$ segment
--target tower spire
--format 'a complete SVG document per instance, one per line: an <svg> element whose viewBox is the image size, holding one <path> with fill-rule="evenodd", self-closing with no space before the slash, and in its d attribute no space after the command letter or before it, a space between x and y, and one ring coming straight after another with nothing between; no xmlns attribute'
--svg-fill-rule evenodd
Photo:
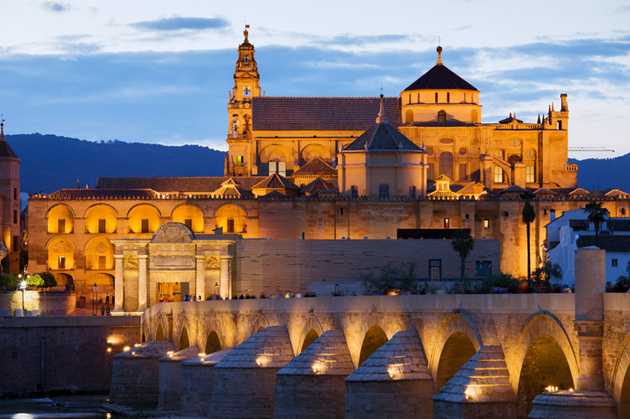
<svg viewBox="0 0 630 419"><path fill-rule="evenodd" d="M437 50L438 54L437 65L443 65L441 57L441 53L443 50L441 46L438 46L436 50Z"/></svg>
<svg viewBox="0 0 630 419"><path fill-rule="evenodd" d="M251 25L247 24L245 26L245 30L243 31L244 37L244 41L247 42L248 42L248 30L250 26Z"/></svg>
<svg viewBox="0 0 630 419"><path fill-rule="evenodd" d="M384 123L388 123L388 120L385 111L383 100L383 94L381 94L380 97L380 108L376 122L378 124Z"/></svg>
<svg viewBox="0 0 630 419"><path fill-rule="evenodd" d="M3 127L4 129L4 119L3 115L0 115L0 140L5 141L5 137Z"/></svg>

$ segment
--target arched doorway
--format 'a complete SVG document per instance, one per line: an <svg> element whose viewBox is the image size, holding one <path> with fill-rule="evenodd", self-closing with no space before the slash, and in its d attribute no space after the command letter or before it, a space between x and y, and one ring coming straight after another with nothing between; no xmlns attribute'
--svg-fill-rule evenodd
<svg viewBox="0 0 630 419"><path fill-rule="evenodd" d="M318 338L319 338L319 334L313 329L310 329L305 338L300 352L304 351L306 349Z"/></svg>
<svg viewBox="0 0 630 419"><path fill-rule="evenodd" d="M373 325L367 332L364 339L361 349L359 361L359 366L371 355L379 348L387 342L388 340L387 336L381 327L377 325Z"/></svg>
<svg viewBox="0 0 630 419"><path fill-rule="evenodd" d="M220 340L217 333L215 331L211 331L206 341L205 352L206 354L210 354L221 350L221 345Z"/></svg>
<svg viewBox="0 0 630 419"><path fill-rule="evenodd" d="M532 402L535 397L543 393L544 389L548 386L552 386L556 387L560 390L567 390L574 387L571 371L563 350L553 337L546 335L539 335L530 345L525 356L522 367L519 381L517 399L517 418L526 418L532 409Z"/></svg>
<svg viewBox="0 0 630 419"><path fill-rule="evenodd" d="M476 352L474 345L468 336L462 332L455 332L450 335L445 344L440 355L436 378L436 385L435 389L438 390L446 384Z"/></svg>

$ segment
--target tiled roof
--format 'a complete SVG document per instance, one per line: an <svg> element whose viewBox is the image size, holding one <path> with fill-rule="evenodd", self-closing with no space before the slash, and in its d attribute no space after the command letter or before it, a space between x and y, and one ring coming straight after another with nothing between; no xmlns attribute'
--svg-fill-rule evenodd
<svg viewBox="0 0 630 419"><path fill-rule="evenodd" d="M0 139L0 158L19 158L10 146L4 137L3 135Z"/></svg>
<svg viewBox="0 0 630 419"><path fill-rule="evenodd" d="M533 192L533 195L539 196L552 195L556 195L556 192L553 191L547 188L540 188Z"/></svg>
<svg viewBox="0 0 630 419"><path fill-rule="evenodd" d="M516 185L512 185L500 191L500 193L517 193L521 194L526 192L526 190Z"/></svg>
<svg viewBox="0 0 630 419"><path fill-rule="evenodd" d="M161 341L149 341L142 343L139 347L135 347L130 350L121 352L112 357L116 359L128 359L132 358L139 359L159 359L166 355L169 351L173 351L175 349L173 343L163 340Z"/></svg>
<svg viewBox="0 0 630 419"><path fill-rule="evenodd" d="M299 169L293 173L292 177L307 176L337 176L337 170L320 158L316 157L307 163Z"/></svg>
<svg viewBox="0 0 630 419"><path fill-rule="evenodd" d="M223 358L233 350L233 348L229 348L224 350L223 350L195 358L183 361L181 365L190 366L204 366L211 365L213 366L220 362Z"/></svg>
<svg viewBox="0 0 630 419"><path fill-rule="evenodd" d="M176 362L180 363L187 360L198 357L199 349L197 345L194 345L187 348L181 350L170 355L167 355L159 359L159 361L164 362Z"/></svg>
<svg viewBox="0 0 630 419"><path fill-rule="evenodd" d="M299 193L309 195L319 192L337 192L337 191L333 184L326 181L319 177L301 189Z"/></svg>
<svg viewBox="0 0 630 419"><path fill-rule="evenodd" d="M523 121L516 118L516 115L512 116L511 112L509 116L510 117L500 120L499 123L502 124L507 124L512 122L515 120L519 123L523 123Z"/></svg>
<svg viewBox="0 0 630 419"><path fill-rule="evenodd" d="M229 177L99 177L97 184L96 189L151 189L157 192L165 193L176 192L203 193L210 193L218 190ZM261 181L262 177L257 177L237 177L238 181L243 189L250 189L255 184Z"/></svg>
<svg viewBox="0 0 630 419"><path fill-rule="evenodd" d="M281 368L294 358L293 350L291 346L289 335L286 326L270 326L259 331L237 346L218 363L214 368Z"/></svg>
<svg viewBox="0 0 630 419"><path fill-rule="evenodd" d="M387 123L381 123L372 126L354 141L342 150L368 150L381 151L399 151L403 150L408 151L421 151L422 149L415 144L401 133L393 126Z"/></svg>
<svg viewBox="0 0 630 419"><path fill-rule="evenodd" d="M58 200L70 200L103 199L152 199L160 197L158 193L149 189L128 189L124 190L116 189L62 189L47 195L47 199Z"/></svg>
<svg viewBox="0 0 630 419"><path fill-rule="evenodd" d="M232 197L230 196L238 197L242 197L253 196L253 193L240 187L240 183L236 181L232 177L222 183L222 187L212 193L213 197Z"/></svg>
<svg viewBox="0 0 630 419"><path fill-rule="evenodd" d="M405 89L405 91L416 90L429 90L454 89L478 91L476 88L442 64L438 64L431 69Z"/></svg>
<svg viewBox="0 0 630 419"><path fill-rule="evenodd" d="M572 192L568 193L568 195L573 196L588 195L589 193L588 191L582 188L575 188Z"/></svg>
<svg viewBox="0 0 630 419"><path fill-rule="evenodd" d="M482 193L486 192L486 189L484 185L479 183L475 181L473 181L456 192L461 195L472 195L476 193ZM476 188L479 191L475 191Z"/></svg>
<svg viewBox="0 0 630 419"><path fill-rule="evenodd" d="M594 246L607 251L630 251L630 236L628 235L599 236L598 241L596 235L581 235L577 241L577 247L580 248Z"/></svg>
<svg viewBox="0 0 630 419"><path fill-rule="evenodd" d="M570 228L581 230L588 230L589 228L590 223L588 220L582 219L580 220L569 220L569 224Z"/></svg>
<svg viewBox="0 0 630 419"><path fill-rule="evenodd" d="M254 131L284 131L319 130L363 131L368 129L374 122L380 107L380 97L364 98L337 97L333 98L317 97L253 97L252 102L252 127ZM384 106L390 122L396 126L401 125L401 115L398 105L398 97L384 98Z"/></svg>
<svg viewBox="0 0 630 419"><path fill-rule="evenodd" d="M261 196L261 198L287 198L287 195L277 190L273 190L273 191Z"/></svg>
<svg viewBox="0 0 630 419"><path fill-rule="evenodd" d="M277 173L272 174L263 180L252 186L251 189L295 189L299 190L300 188L288 179L282 176Z"/></svg>
<svg viewBox="0 0 630 419"><path fill-rule="evenodd" d="M343 330L328 330L278 372L277 375L337 375L348 376L355 370L345 338Z"/></svg>
<svg viewBox="0 0 630 419"><path fill-rule="evenodd" d="M606 223L607 228L612 231L630 231L630 220L628 219L622 219L624 220L616 219L609 219Z"/></svg>
<svg viewBox="0 0 630 419"><path fill-rule="evenodd" d="M362 382L385 381L414 380L432 380L431 375L428 374L427 361L420 339L416 331L399 331L392 338L379 348L352 373L346 380L346 382Z"/></svg>
<svg viewBox="0 0 630 419"><path fill-rule="evenodd" d="M628 194L618 189L612 189L607 192L606 193L605 195L610 197L611 196L619 196L624 197L628 196Z"/></svg>

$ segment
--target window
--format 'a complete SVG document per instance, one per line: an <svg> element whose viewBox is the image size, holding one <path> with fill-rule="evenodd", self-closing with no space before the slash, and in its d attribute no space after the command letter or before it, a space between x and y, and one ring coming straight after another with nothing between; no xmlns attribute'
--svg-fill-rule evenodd
<svg viewBox="0 0 630 419"><path fill-rule="evenodd" d="M624 216L626 215L626 211L625 208L622 208L621 211L621 215Z"/></svg>
<svg viewBox="0 0 630 419"><path fill-rule="evenodd" d="M499 150L495 150L494 155L498 158L503 158L503 154L504 155L502 150L498 149Z"/></svg>
<svg viewBox="0 0 630 419"><path fill-rule="evenodd" d="M459 166L459 180L468 180L467 168L467 164L465 163L460 163Z"/></svg>
<svg viewBox="0 0 630 419"><path fill-rule="evenodd" d="M340 210L340 215L343 216L343 207L341 207Z"/></svg>
<svg viewBox="0 0 630 419"><path fill-rule="evenodd" d="M97 269L106 269L106 256L98 256L98 260Z"/></svg>
<svg viewBox="0 0 630 419"><path fill-rule="evenodd" d="M503 183L504 181L504 173L501 167L497 166L494 166L494 183Z"/></svg>
<svg viewBox="0 0 630 419"><path fill-rule="evenodd" d="M526 182L528 183L532 183L536 181L535 178L535 166L531 165L533 166L527 166L526 169Z"/></svg>
<svg viewBox="0 0 630 419"><path fill-rule="evenodd" d="M450 103L450 92L447 92L447 103Z"/></svg>
<svg viewBox="0 0 630 419"><path fill-rule="evenodd" d="M444 229L448 229L450 225L450 222L449 218L445 218L444 217L443 222Z"/></svg>
<svg viewBox="0 0 630 419"><path fill-rule="evenodd" d="M489 219L484 219L483 221L483 225L485 229L488 229L489 227Z"/></svg>
<svg viewBox="0 0 630 419"><path fill-rule="evenodd" d="M185 219L184 222L184 224L192 230L192 219Z"/></svg>
<svg viewBox="0 0 630 419"><path fill-rule="evenodd" d="M320 218L319 220L318 218L317 224L317 228L319 229L323 229L324 227L324 219Z"/></svg>
<svg viewBox="0 0 630 419"><path fill-rule="evenodd" d="M58 259L58 269L65 269L65 256L59 256Z"/></svg>
<svg viewBox="0 0 630 419"><path fill-rule="evenodd" d="M13 251L18 251L20 246L20 236L13 236L12 245L12 247L11 245Z"/></svg>
<svg viewBox="0 0 630 419"><path fill-rule="evenodd" d="M429 261L429 280L432 281L440 281L441 279L441 260L431 259Z"/></svg>
<svg viewBox="0 0 630 419"><path fill-rule="evenodd" d="M413 199L415 199L416 195L416 187L414 186L410 186L409 189L409 197Z"/></svg>
<svg viewBox="0 0 630 419"><path fill-rule="evenodd" d="M505 210L504 216L507 218L509 215L510 214L506 211Z"/></svg>
<svg viewBox="0 0 630 419"><path fill-rule="evenodd" d="M13 191L14 198L12 199L16 200L18 199L17 188L14 188Z"/></svg>
<svg viewBox="0 0 630 419"><path fill-rule="evenodd" d="M286 176L286 162L282 161L273 161L269 162L269 174L277 173L281 176Z"/></svg>
<svg viewBox="0 0 630 419"><path fill-rule="evenodd" d="M558 130L562 130L563 129L562 125L562 121L557 121L557 128Z"/></svg>
<svg viewBox="0 0 630 419"><path fill-rule="evenodd" d="M428 165L427 174L427 180L434 180L434 165L433 163L429 163Z"/></svg>
<svg viewBox="0 0 630 419"><path fill-rule="evenodd" d="M618 259L612 259L612 267L618 267Z"/></svg>
<svg viewBox="0 0 630 419"><path fill-rule="evenodd" d="M243 87L243 94L245 97L249 97L251 91L249 86L247 85Z"/></svg>
<svg viewBox="0 0 630 419"><path fill-rule="evenodd" d="M467 149L465 147L461 147L459 150L459 154L463 156L464 155L466 155Z"/></svg>
<svg viewBox="0 0 630 419"><path fill-rule="evenodd" d="M526 156L529 158L534 158L536 154L535 150L534 149L530 149L526 151Z"/></svg>
<svg viewBox="0 0 630 419"><path fill-rule="evenodd" d="M233 218L229 218L227 221L227 233L234 233L234 220Z"/></svg>
<svg viewBox="0 0 630 419"><path fill-rule="evenodd" d="M440 173L444 175L450 179L453 179L453 155L449 152L443 152L440 156Z"/></svg>
<svg viewBox="0 0 630 419"><path fill-rule="evenodd" d="M389 185L387 184L383 184L379 185L379 199L389 199Z"/></svg>
<svg viewBox="0 0 630 419"><path fill-rule="evenodd" d="M58 228L57 232L60 233L65 233L65 219L58 219Z"/></svg>
<svg viewBox="0 0 630 419"><path fill-rule="evenodd" d="M18 214L17 210L14 210L13 213L13 223L16 224L18 223Z"/></svg>
<svg viewBox="0 0 630 419"><path fill-rule="evenodd" d="M149 220L147 219L142 219L141 222L141 233L149 233Z"/></svg>
<svg viewBox="0 0 630 419"><path fill-rule="evenodd" d="M492 262L490 261L476 261L475 268L475 275L478 276L484 276L488 275L492 273Z"/></svg>
<svg viewBox="0 0 630 419"><path fill-rule="evenodd" d="M351 186L351 198L353 199L357 199L359 195L358 192L358 187L356 186Z"/></svg>
<svg viewBox="0 0 630 419"><path fill-rule="evenodd" d="M517 147L521 145L521 141L517 139L510 139L508 143L510 147Z"/></svg>
<svg viewBox="0 0 630 419"><path fill-rule="evenodd" d="M438 94L436 91L435 96L435 103L438 103Z"/></svg>
<svg viewBox="0 0 630 419"><path fill-rule="evenodd" d="M98 233L106 233L106 220L104 219L99 219L98 226Z"/></svg>
<svg viewBox="0 0 630 419"><path fill-rule="evenodd" d="M447 118L446 117L446 112L444 111L439 111L438 114L438 123L446 123Z"/></svg>

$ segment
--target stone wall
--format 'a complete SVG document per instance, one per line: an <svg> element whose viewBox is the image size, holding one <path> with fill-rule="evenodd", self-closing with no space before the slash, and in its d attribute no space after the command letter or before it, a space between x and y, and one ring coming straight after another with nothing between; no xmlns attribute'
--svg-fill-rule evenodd
<svg viewBox="0 0 630 419"><path fill-rule="evenodd" d="M35 291L24 291L24 306L27 311L34 310L39 310L39 315L67 315L75 309L76 305L76 293L72 292L57 292ZM15 315L15 310L22 310L22 291L4 291L0 293L0 311L8 311L8 315Z"/></svg>
<svg viewBox="0 0 630 419"><path fill-rule="evenodd" d="M122 351L125 346L132 346L141 341L140 318L131 316L119 317L100 317L74 316L72 317L45 317L0 319L0 351L3 378L0 382L0 395L22 395L42 390L101 391L108 391L112 375L112 355ZM109 340L113 351L107 352Z"/></svg>
<svg viewBox="0 0 630 419"><path fill-rule="evenodd" d="M416 262L416 278L429 279L429 259L441 260L443 280L460 277L460 256L451 249L451 240L274 240L242 240L237 242L236 263L236 295L249 293L255 295L285 292L305 292L325 281L333 288L335 283L350 281L360 282L360 275L379 268L389 262ZM475 275L475 261L491 261L493 273L500 272L501 268L499 240L476 240L474 250L466 260L466 277L471 278L480 278Z"/></svg>

